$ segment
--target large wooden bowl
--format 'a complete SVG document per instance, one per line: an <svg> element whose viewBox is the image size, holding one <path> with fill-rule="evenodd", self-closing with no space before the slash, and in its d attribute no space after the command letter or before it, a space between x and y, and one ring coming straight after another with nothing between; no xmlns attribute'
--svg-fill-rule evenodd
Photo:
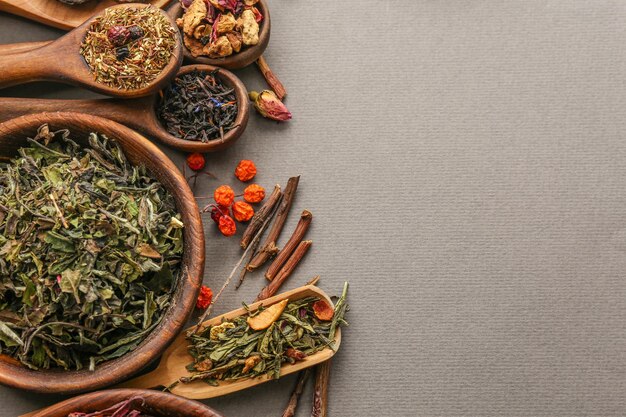
<svg viewBox="0 0 626 417"><path fill-rule="evenodd" d="M69 394L95 390L124 380L142 369L161 354L183 328L193 310L202 280L204 265L204 239L201 218L193 195L186 181L172 161L147 139L135 132L117 123L99 117L77 113L55 113L34 114L10 120L0 125L0 156L14 156L19 148L26 145L26 137L34 137L39 126L48 122L51 130L68 129L72 132L72 138L85 145L90 132L99 132L117 140L131 163L144 165L165 187L173 196L185 226L184 233L183 274L172 296L171 304L158 326L135 350L121 357L101 364L92 372L86 370L76 371L44 370L37 371L28 369L11 357L0 355L0 383L17 388L36 392Z"/></svg>
<svg viewBox="0 0 626 417"><path fill-rule="evenodd" d="M239 69L248 66L257 60L263 53L269 44L271 28L271 22L269 9L265 0L260 0L256 6L263 15L263 19L259 24L259 44L247 47L239 52L226 57L219 58L199 57L194 57L189 51L183 43L183 53L185 61L191 63L211 65L229 69ZM168 14L176 19L182 17L183 13L182 6L178 0L168 9ZM184 37L181 30L181 38Z"/></svg>
<svg viewBox="0 0 626 417"><path fill-rule="evenodd" d="M142 396L145 401L142 411L156 417L223 417L219 413L204 404L174 395L152 390L122 389L116 389L90 393L67 400L29 415L29 417L66 417L72 411L89 412L96 412L114 405L135 396Z"/></svg>

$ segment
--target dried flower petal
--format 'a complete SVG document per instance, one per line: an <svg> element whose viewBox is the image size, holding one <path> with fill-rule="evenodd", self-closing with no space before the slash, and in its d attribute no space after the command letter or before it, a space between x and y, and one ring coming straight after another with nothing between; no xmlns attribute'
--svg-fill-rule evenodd
<svg viewBox="0 0 626 417"><path fill-rule="evenodd" d="M261 201L265 198L265 189L261 186L257 184L252 184L247 187L244 191L244 198L247 202L252 203L257 203Z"/></svg>
<svg viewBox="0 0 626 417"><path fill-rule="evenodd" d="M254 178L257 172L256 166L254 162L250 160L241 160L237 166L235 170L235 175L241 182L246 182Z"/></svg>
<svg viewBox="0 0 626 417"><path fill-rule="evenodd" d="M270 90L265 90L260 93L253 91L248 94L254 103L256 110L264 117L278 121L286 121L291 119L292 115L287 108L278 98L274 92Z"/></svg>

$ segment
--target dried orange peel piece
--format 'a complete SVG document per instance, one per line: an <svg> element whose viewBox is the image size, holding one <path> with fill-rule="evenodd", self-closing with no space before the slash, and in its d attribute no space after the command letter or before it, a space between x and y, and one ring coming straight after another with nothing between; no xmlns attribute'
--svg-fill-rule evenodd
<svg viewBox="0 0 626 417"><path fill-rule="evenodd" d="M313 310L316 317L320 320L325 321L329 321L333 319L334 313L334 309L330 304L323 300L317 300L313 305Z"/></svg>
<svg viewBox="0 0 626 417"><path fill-rule="evenodd" d="M269 307L261 312L257 315L253 317L249 317L247 320L248 325L254 330L262 330L266 329L279 318L282 313L290 300L286 299Z"/></svg>

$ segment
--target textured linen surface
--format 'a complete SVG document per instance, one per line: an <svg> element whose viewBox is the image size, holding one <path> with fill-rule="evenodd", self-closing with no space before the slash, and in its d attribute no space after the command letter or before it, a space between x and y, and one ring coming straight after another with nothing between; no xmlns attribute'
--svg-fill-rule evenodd
<svg viewBox="0 0 626 417"><path fill-rule="evenodd" d="M259 168L258 182L268 187L302 173L301 186L281 242L291 233L301 209L309 208L315 215L309 235L314 242L311 252L285 288L293 288L320 273L322 289L337 295L344 280L351 281L349 326L333 363L330 402L330 416L622 416L626 411L626 62L626 2L610 0L338 1L270 0L273 34L266 57L289 91L287 103L295 118L282 126L252 115L248 130L234 148L209 157L208 166L220 179L201 179L196 189L197 196L208 196L220 182L239 186L231 173L240 158L255 159ZM205 402L229 416L280 416L296 378L292 376L239 393ZM205 282L215 288L221 284L240 254L236 240L219 237L212 222L206 221L207 259ZM0 43L52 39L62 32L0 13ZM1 387L0 416L12 416L54 403L60 397L35 395ZM2 96L91 97L89 93L58 85L36 84L0 91ZM216 309L221 314L254 297L263 284L261 274L251 275L239 291L228 290ZM264 85L255 67L236 72L251 90ZM297 415L310 415L311 387L309 383ZM164 148L178 165L185 155Z"/></svg>

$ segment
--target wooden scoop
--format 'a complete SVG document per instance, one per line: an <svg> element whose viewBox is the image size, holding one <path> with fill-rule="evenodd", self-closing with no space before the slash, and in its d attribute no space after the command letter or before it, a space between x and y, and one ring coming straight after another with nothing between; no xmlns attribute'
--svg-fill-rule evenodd
<svg viewBox="0 0 626 417"><path fill-rule="evenodd" d="M188 343L183 332L176 338L172 344L164 353L156 369L144 375L128 381L117 386L119 388L145 388L166 387L179 380L179 378L192 375L186 370L186 366L193 362L193 358L187 353ZM171 389L172 393L191 399L206 399L227 394L261 384L271 379L266 374L255 378L224 382L220 381L217 386L212 386L202 381L196 381L186 384L180 383ZM327 294L315 286L307 285L275 296L250 305L249 309L255 309L261 305L269 306L285 299L296 300L311 296L320 297L333 305ZM281 375L287 375L318 364L330 359L335 353L333 349L327 348L293 364L286 364L281 367ZM245 308L241 308L204 322L203 326L218 324L224 319L229 319L246 314ZM341 331L337 329L335 340L335 350L339 347L341 340Z"/></svg>
<svg viewBox="0 0 626 417"><path fill-rule="evenodd" d="M78 26L88 19L95 13L107 7L119 4L112 0L92 0L87 3L80 5L71 6L55 0L0 0L0 11L13 14L48 25L62 29L69 30ZM153 0L150 3L157 7L163 8L169 4L172 0Z"/></svg>
<svg viewBox="0 0 626 417"><path fill-rule="evenodd" d="M239 78L229 71L208 65L192 65L180 67L178 76L197 70L207 72L218 71L217 76L227 85L234 88L238 107L238 113L234 123L235 127L225 133L223 139L218 137L205 142L183 139L171 135L161 124L156 114L156 108L158 96L154 94L146 97L125 100L115 99L69 100L13 98L0 98L0 123L27 114L43 112L68 111L84 113L103 117L118 122L159 140L170 147L187 152L197 152L204 153L222 150L234 144L246 129L249 117L250 107L247 90ZM0 47L0 55L4 51Z"/></svg>
<svg viewBox="0 0 626 417"><path fill-rule="evenodd" d="M181 65L183 57L179 31L176 31L177 43L172 55L170 61L157 77L147 86L136 89L120 89L95 81L94 77L84 59L80 54L81 44L94 18L105 12L103 11L95 15L80 26L56 40L33 50L25 50L4 54L0 60L0 88L37 81L56 81L83 87L109 96L129 98L142 97L156 92L163 88L177 72ZM176 23L167 13L159 11L164 14L175 29ZM133 8L147 7L150 5L132 4ZM121 4L110 8L126 8L131 6Z"/></svg>

